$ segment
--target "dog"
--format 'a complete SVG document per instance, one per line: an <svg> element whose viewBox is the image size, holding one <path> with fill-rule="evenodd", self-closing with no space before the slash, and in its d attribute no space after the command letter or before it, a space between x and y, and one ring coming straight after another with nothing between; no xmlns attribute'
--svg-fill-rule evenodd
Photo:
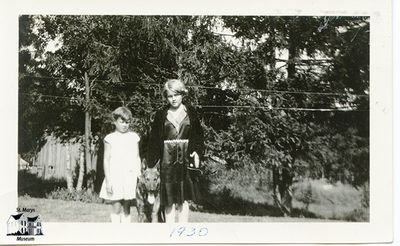
<svg viewBox="0 0 400 246"><path fill-rule="evenodd" d="M153 222L151 223L163 222L163 217L160 208L160 173L157 167L152 168L146 168L142 173L138 180L138 183L136 189L136 205L138 213L138 222Z"/></svg>

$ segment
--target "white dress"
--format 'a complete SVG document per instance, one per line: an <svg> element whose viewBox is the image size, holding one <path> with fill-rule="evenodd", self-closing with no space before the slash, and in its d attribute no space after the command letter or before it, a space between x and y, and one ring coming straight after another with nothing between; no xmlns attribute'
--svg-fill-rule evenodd
<svg viewBox="0 0 400 246"><path fill-rule="evenodd" d="M121 133L116 131L108 135L103 139L111 146L110 152L109 177L113 193L111 194L107 193L105 179L103 182L99 196L104 199L111 200L126 200L135 199L137 179L141 172L141 163L139 155L139 142L140 138L137 133L131 132Z"/></svg>

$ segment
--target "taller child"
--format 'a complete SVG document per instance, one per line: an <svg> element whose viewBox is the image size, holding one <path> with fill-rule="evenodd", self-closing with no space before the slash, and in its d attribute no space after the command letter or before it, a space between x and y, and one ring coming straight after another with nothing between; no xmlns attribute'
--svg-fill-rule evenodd
<svg viewBox="0 0 400 246"><path fill-rule="evenodd" d="M148 167L154 167L159 160L160 162L161 187L160 194L161 206L165 208L165 219L167 223L175 222L176 212L178 213L178 222L188 222L189 212L189 206L188 201L191 200L197 201L198 195L187 169L189 165L194 165L197 169L200 164L200 159L204 153L203 131L195 109L182 103L183 99L187 94L187 90L181 80L173 80L168 80L164 85L162 94L167 103L167 107L157 112L151 130L147 155Z"/></svg>

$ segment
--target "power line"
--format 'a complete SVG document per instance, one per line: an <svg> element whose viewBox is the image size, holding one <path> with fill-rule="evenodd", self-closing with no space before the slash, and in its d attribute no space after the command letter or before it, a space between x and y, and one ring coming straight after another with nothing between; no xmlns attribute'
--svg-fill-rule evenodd
<svg viewBox="0 0 400 246"><path fill-rule="evenodd" d="M276 110L282 110L299 111L322 112L326 112L341 111L345 112L360 111L368 111L370 110L365 110L346 108L309 108L287 107L280 107L262 106L240 105L210 105L196 104L198 105L193 105L200 108L242 108L253 109ZM21 95L36 96L50 98L65 99L74 100L72 99L78 100L78 98L67 97L63 96L58 96L42 94L26 93L20 93ZM105 102L109 102L126 103L124 104L130 103L137 102L128 100L127 101L121 100L113 100L105 99L103 100L93 99L90 101Z"/></svg>
<svg viewBox="0 0 400 246"><path fill-rule="evenodd" d="M110 80L106 80L94 79L93 81L101 82L105 82L117 84L137 84L153 86L160 86L163 84L153 83L148 83L129 81L125 81L113 82ZM57 77L41 76L35 76L23 74L21 74L23 78L24 77L40 79L44 79L61 80L71 80L68 78ZM83 81L83 79L74 79L80 81L84 82Z"/></svg>
<svg viewBox="0 0 400 246"><path fill-rule="evenodd" d="M363 97L367 97L370 95L354 94L339 93L329 92L318 92L300 91L296 91L278 90L258 89L244 88L241 88L237 89L232 89L235 91L239 91L239 90L243 91L260 92L265 92L273 94L297 94L316 95L323 95L342 96L350 96ZM195 87L207 89L211 89L228 90L233 90L231 89L226 89L215 87L199 86L195 85L191 86L190 85L186 87Z"/></svg>
<svg viewBox="0 0 400 246"><path fill-rule="evenodd" d="M79 100L79 98L68 97L62 96L48 95L44 94L28 93L18 93L21 95L37 96L39 97L54 98L68 99L71 100Z"/></svg>
<svg viewBox="0 0 400 246"><path fill-rule="evenodd" d="M44 76L40 75L42 76L35 76L27 74L22 73L18 75L20 75L20 78L23 77L33 78L42 79L60 80L70 80L72 79L59 77Z"/></svg>
<svg viewBox="0 0 400 246"><path fill-rule="evenodd" d="M319 111L323 112L340 111L370 111L368 110L351 109L347 108L307 108L287 107L277 107L259 106L239 105L197 105L198 107L203 108L247 108L256 109L277 110L284 110L305 111Z"/></svg>
<svg viewBox="0 0 400 246"><path fill-rule="evenodd" d="M300 91L277 90L261 89L243 88L227 89L216 87L196 85L188 85L185 87L194 88L207 89L233 91L241 91L260 92L264 92L272 94L295 94L314 95L337 96L344 96L365 97L369 97L369 95L361 94L340 93L332 92L322 92ZM134 84L150 86L155 86L159 88L163 84L155 83L148 83L129 81L121 81L119 82L115 82L115 84ZM65 78L50 77L42 76L35 76L21 74L25 77L41 79L65 80L69 80ZM103 82L111 82L108 80L101 80L97 79L94 81Z"/></svg>

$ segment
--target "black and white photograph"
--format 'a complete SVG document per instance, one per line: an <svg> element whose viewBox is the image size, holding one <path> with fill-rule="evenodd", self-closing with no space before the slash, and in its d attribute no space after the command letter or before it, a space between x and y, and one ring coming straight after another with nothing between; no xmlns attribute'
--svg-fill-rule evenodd
<svg viewBox="0 0 400 246"><path fill-rule="evenodd" d="M106 16L22 15L20 20L18 153L20 157L18 177L19 208L40 204L38 209L48 222L135 222L155 220L169 222L257 222L280 221L369 221L369 48L370 18L365 16ZM145 218L139 218L147 209Z"/></svg>
<svg viewBox="0 0 400 246"><path fill-rule="evenodd" d="M381 97L384 93L374 89L379 83L372 78L385 71L374 54L374 22L382 16L371 11L343 12L257 14L147 14L86 14L54 13L22 12L17 15L15 87L15 133L16 151L13 167L15 178L15 202L4 219L7 241L14 244L46 242L46 237L57 238L58 224L83 226L92 225L122 232L134 228L167 228L160 234L176 241L161 241L166 242L191 243L190 237L215 243L237 242L225 239L231 227L258 227L278 225L291 231L301 227L317 227L326 233L337 224L343 230L354 227L360 233L372 224L377 224L375 211L387 197L377 202L380 187L388 187L382 176L376 177L376 160L386 162L378 153L381 147L391 155L391 142L376 146L384 140L372 141L371 132L381 129L376 111L382 110L384 116L391 117L391 109ZM240 242L294 242L290 240L270 240L259 235L247 241L241 236L233 236ZM87 242L102 243L101 238L113 238L111 233L82 241L66 239L66 243ZM150 238L126 240L126 234L121 242L159 243L161 239ZM326 242L354 242L333 232ZM220 241L215 230L226 224ZM390 170L392 163L385 163L380 176ZM382 129L382 138L387 137L387 131ZM382 235L383 242L391 239ZM321 242L316 238L307 242ZM382 83L391 85L391 80Z"/></svg>

